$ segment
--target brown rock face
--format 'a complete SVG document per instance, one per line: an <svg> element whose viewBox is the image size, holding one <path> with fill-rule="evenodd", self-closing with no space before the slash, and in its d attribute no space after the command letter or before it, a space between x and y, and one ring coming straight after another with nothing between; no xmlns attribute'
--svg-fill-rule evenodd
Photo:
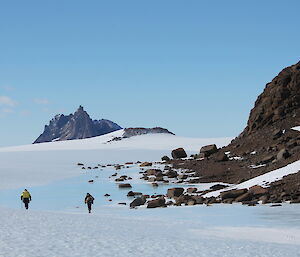
<svg viewBox="0 0 300 257"><path fill-rule="evenodd" d="M284 129L300 124L300 61L298 63L284 69L269 83L266 86L263 93L258 97L255 103L255 107L251 111L247 126L242 134L244 135L248 135L255 132L260 129L269 126L273 126Z"/></svg>

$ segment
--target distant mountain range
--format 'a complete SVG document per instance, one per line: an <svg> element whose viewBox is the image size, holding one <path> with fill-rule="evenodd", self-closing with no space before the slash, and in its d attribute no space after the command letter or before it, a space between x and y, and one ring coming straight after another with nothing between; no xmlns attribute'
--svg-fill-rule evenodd
<svg viewBox="0 0 300 257"><path fill-rule="evenodd" d="M119 125L109 120L104 119L98 120L92 120L87 112L83 108L81 105L75 113L66 116L62 114L57 115L50 121L49 125L46 125L44 131L34 142L34 144L39 143L45 142L60 141L78 139L88 138L102 135L116 131L122 129Z"/></svg>
<svg viewBox="0 0 300 257"><path fill-rule="evenodd" d="M56 115L49 123L49 125L46 125L44 131L32 144L47 142L62 141L68 140L89 138L99 136L113 132L122 129L122 127L115 123L109 120L104 119L98 120L92 120L87 112L83 108L81 105L75 113L66 116L62 114ZM154 128L128 128L124 129L124 133L122 138L128 138L129 137L146 134L155 134L159 133L174 134L166 129L158 127ZM119 140L121 138L117 138L113 140Z"/></svg>

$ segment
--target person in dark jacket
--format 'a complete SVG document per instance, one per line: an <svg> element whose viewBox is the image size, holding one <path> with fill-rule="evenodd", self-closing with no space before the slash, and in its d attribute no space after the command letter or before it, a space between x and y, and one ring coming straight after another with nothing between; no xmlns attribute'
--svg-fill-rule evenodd
<svg viewBox="0 0 300 257"><path fill-rule="evenodd" d="M91 213L91 208L94 201L94 197L90 194L88 192L85 198L85 204L87 204L89 213Z"/></svg>
<svg viewBox="0 0 300 257"><path fill-rule="evenodd" d="M29 202L31 201L31 196L29 192L28 192L26 188L22 193L21 195L21 199L25 205L25 207L27 210L29 206Z"/></svg>

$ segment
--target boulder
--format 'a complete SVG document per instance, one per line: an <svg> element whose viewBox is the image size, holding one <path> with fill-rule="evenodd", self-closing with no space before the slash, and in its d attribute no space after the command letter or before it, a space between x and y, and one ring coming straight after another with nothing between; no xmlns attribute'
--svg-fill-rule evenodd
<svg viewBox="0 0 300 257"><path fill-rule="evenodd" d="M280 150L277 155L277 160L280 160L285 159L291 156L290 155L290 154L287 149L284 148Z"/></svg>
<svg viewBox="0 0 300 257"><path fill-rule="evenodd" d="M144 162L140 164L140 167L145 167L152 166L152 163L150 162Z"/></svg>
<svg viewBox="0 0 300 257"><path fill-rule="evenodd" d="M176 178L178 175L179 174L175 171L173 170L171 170L166 173L166 174L168 178Z"/></svg>
<svg viewBox="0 0 300 257"><path fill-rule="evenodd" d="M131 202L130 204L130 208L132 208L143 205L146 203L146 198L142 196L143 197L138 197Z"/></svg>
<svg viewBox="0 0 300 257"><path fill-rule="evenodd" d="M203 153L205 158L206 157L207 157L211 155L212 154L216 153L218 150L215 144L210 144L212 145L207 145L202 147L200 150L200 154Z"/></svg>
<svg viewBox="0 0 300 257"><path fill-rule="evenodd" d="M269 156L264 157L260 163L261 164L267 164L271 162L275 159L275 157L271 155L267 155Z"/></svg>
<svg viewBox="0 0 300 257"><path fill-rule="evenodd" d="M234 200L234 198L227 198L223 200L222 199L222 203L228 204L232 204Z"/></svg>
<svg viewBox="0 0 300 257"><path fill-rule="evenodd" d="M253 196L251 193L247 192L247 193L241 195L235 199L236 202L240 202L251 201Z"/></svg>
<svg viewBox="0 0 300 257"><path fill-rule="evenodd" d="M249 188L249 191L253 196L258 197L259 197L268 193L268 189L264 188L260 186L256 185L257 186L253 186Z"/></svg>
<svg viewBox="0 0 300 257"><path fill-rule="evenodd" d="M138 195L142 195L142 193L141 192L137 192L129 191L127 195L128 197L132 197Z"/></svg>
<svg viewBox="0 0 300 257"><path fill-rule="evenodd" d="M246 189L232 189L234 190L224 191L226 192L221 192L220 196L222 200L229 198L233 198L234 199L240 196L241 195L245 194L248 190Z"/></svg>
<svg viewBox="0 0 300 257"><path fill-rule="evenodd" d="M160 159L163 161L170 161L170 158L168 156L164 156Z"/></svg>
<svg viewBox="0 0 300 257"><path fill-rule="evenodd" d="M78 166L84 166L84 164L82 163L77 163Z"/></svg>
<svg viewBox="0 0 300 257"><path fill-rule="evenodd" d="M171 151L173 152L171 154L174 159L186 158L187 156L187 155L184 149L182 148L178 148Z"/></svg>
<svg viewBox="0 0 300 257"><path fill-rule="evenodd" d="M197 188L188 188L187 191L187 193L193 193L197 192Z"/></svg>
<svg viewBox="0 0 300 257"><path fill-rule="evenodd" d="M132 186L130 184L126 183L124 184L119 184L119 188L132 188Z"/></svg>
<svg viewBox="0 0 300 257"><path fill-rule="evenodd" d="M182 195L184 192L184 188L171 188L169 189L168 189L167 193L167 197L170 198L178 197Z"/></svg>
<svg viewBox="0 0 300 257"><path fill-rule="evenodd" d="M146 172L147 176L156 176L158 173L162 173L163 172L159 169L148 169Z"/></svg>
<svg viewBox="0 0 300 257"><path fill-rule="evenodd" d="M217 191L215 190L220 190L229 186L226 185L217 184L212 186L211 185L210 190Z"/></svg>
<svg viewBox="0 0 300 257"><path fill-rule="evenodd" d="M147 208L153 208L164 207L167 205L165 204L166 202L164 197L160 197L160 198L153 200L149 201L147 205Z"/></svg>

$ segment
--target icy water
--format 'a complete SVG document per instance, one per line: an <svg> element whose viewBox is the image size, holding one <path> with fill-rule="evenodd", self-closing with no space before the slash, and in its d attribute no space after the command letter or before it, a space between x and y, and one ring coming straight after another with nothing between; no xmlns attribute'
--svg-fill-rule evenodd
<svg viewBox="0 0 300 257"><path fill-rule="evenodd" d="M191 230L194 223L204 227L211 226L224 226L237 227L241 226L282 227L289 227L300 229L300 205L295 205L285 204L281 207L272 208L268 205L261 205L254 207L243 206L239 204L227 205L221 204L209 206L204 205L194 206L171 207L159 209L146 209L144 206L137 209L129 209L129 204L134 198L126 196L129 190L151 195L158 194L166 194L168 188L177 187L190 187L194 185L170 184L160 184L158 188L138 178L142 175L138 173L141 171L136 165L129 168L116 171L113 167L101 169L83 170L78 166L78 176L54 182L46 185L33 187L28 188L32 196L32 201L30 204L30 210L40 210L77 213L82 213L87 211L84 199L87 192L91 193L95 198L93 209L93 214L125 216L126 217L130 216L136 219L146 217L155 220L155 219L176 220L180 222L185 222L192 221ZM20 195L24 188L1 191L0 206L18 209L24 209L23 205L20 199ZM130 183L133 187L129 189L119 189L118 184L113 180L117 177L111 177L111 175L117 172L118 176L125 175L132 177L133 179L121 183ZM196 186L201 190L209 188L213 183L211 184L204 184ZM126 206L117 204L121 202L127 202ZM88 180L95 180L90 184ZM109 194L109 197L105 197L104 194Z"/></svg>
<svg viewBox="0 0 300 257"><path fill-rule="evenodd" d="M150 184L140 179L141 174L138 173L141 171L137 166L133 166L116 171L113 167L106 168L90 169L83 170L78 166L79 176L58 181L46 185L26 188L30 191L32 197L32 201L30 204L30 209L41 210L70 210L82 207L84 204L84 199L87 192L94 196L95 200L94 207L104 206L115 206L120 202L129 204L134 198L126 196L129 191L140 192L151 195L160 194L166 194L168 188L179 186L182 187L191 187L188 185L181 185L160 183L158 187L154 187ZM23 187L18 189L1 191L0 205L15 208L21 208L20 195L24 189ZM132 177L132 180L128 180L120 183L130 183L133 188L120 189L114 179L122 175L126 175ZM215 183L211 184L204 184L198 188L208 188ZM115 173L119 175L115 177L110 176ZM88 180L94 180L94 183L89 183ZM104 194L109 194L109 197L105 197Z"/></svg>

